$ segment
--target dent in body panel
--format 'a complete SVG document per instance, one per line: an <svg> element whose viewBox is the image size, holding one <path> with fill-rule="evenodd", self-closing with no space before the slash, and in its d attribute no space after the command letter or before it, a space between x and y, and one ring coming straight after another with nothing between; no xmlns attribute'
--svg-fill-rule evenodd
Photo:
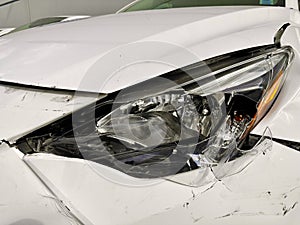
<svg viewBox="0 0 300 225"><path fill-rule="evenodd" d="M2 142L0 145L0 162L1 166L0 177L0 192L2 193L0 201L1 224L26 224L27 222L31 224L46 224L50 221L56 224L80 224L70 213L66 211L62 204L53 195L22 161L22 158L18 155L17 150L8 146Z"/></svg>

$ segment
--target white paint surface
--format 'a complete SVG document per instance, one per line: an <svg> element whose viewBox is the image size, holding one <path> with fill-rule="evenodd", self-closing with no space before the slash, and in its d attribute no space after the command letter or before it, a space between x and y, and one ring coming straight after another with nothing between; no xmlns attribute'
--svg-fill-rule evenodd
<svg viewBox="0 0 300 225"><path fill-rule="evenodd" d="M0 54L0 80L40 86L107 93L115 91L174 69L161 63L154 65L143 70L139 69L128 78L127 70L117 70L127 65L127 59L131 57L141 59L140 65L146 65L149 59L154 59L159 62L168 62L174 51L182 48L194 55L194 61L187 60L184 54L178 55L171 63L178 68L207 58L245 48L272 43L276 32L290 17L293 11L286 8L272 7L205 7L201 8L158 10L146 12L133 12L92 18L80 21L36 28L5 36L0 39L0 46L2 50ZM115 82L107 82L115 75L122 77ZM165 51L159 49L173 45L173 50ZM156 42L156 47L152 45Z"/></svg>
<svg viewBox="0 0 300 225"><path fill-rule="evenodd" d="M55 224L69 224L69 220L57 210L53 200L54 194L80 219L92 224L136 224L141 225L152 224L197 224L214 225L267 224L278 225L285 224L298 225L300 212L300 173L298 168L300 157L299 152L273 142L272 150L265 155L261 154L244 170L232 176L223 178L215 183L210 183L197 187L192 187L173 182L192 179L187 173L173 179L145 180L135 179L103 166L91 164L82 160L43 155L26 156L22 162L22 154L13 148L9 148L4 144L0 145L0 189L2 194L0 200L0 224L10 224L20 220L31 219L31 225L48 224L50 219ZM257 128L256 132L260 134L268 125L275 137L300 141L299 126L299 48L299 13L294 10L277 8L237 8L225 8L168 10L164 11L140 12L94 18L87 20L39 28L10 35L0 39L0 79L26 84L62 88L77 89L87 72L91 72L91 78L83 82L82 90L111 92L169 70L173 66L151 65L144 71L140 63L136 68L139 73L133 74L133 68L127 68L113 75L90 69L95 62L104 63L100 59L105 52L127 44L145 41L161 41L186 48L199 58L204 59L243 48L272 43L274 34L284 22L290 22L293 26L286 31L282 44L292 46L296 51L296 57L285 86L275 106L265 119ZM12 139L44 125L90 102L90 97L79 96L80 105L74 105L73 99L68 92L49 92L0 86L1 115L0 120L0 139ZM167 53L146 46L151 54L146 56L144 52L123 52L134 57L139 56L158 60L167 59L177 65L192 63L184 57L171 58L172 48ZM110 61L102 71L110 71L111 67L121 65L123 59L115 51L110 57L119 57L119 61ZM24 162L28 163L43 180L46 185L42 184ZM47 186L55 193L49 193ZM50 195L50 199L43 196Z"/></svg>

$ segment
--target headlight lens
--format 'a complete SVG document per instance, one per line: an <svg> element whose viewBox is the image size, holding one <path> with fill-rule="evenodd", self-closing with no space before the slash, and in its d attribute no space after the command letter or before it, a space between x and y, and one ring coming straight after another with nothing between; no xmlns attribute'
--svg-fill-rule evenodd
<svg viewBox="0 0 300 225"><path fill-rule="evenodd" d="M26 136L17 141L17 145L25 153L50 153L70 157L83 158L109 166L133 176L146 178L166 176L224 162L229 162L243 155L241 148L245 148L245 142L249 133L254 127L265 115L273 104L281 89L285 79L288 68L293 58L293 50L289 47L284 47L279 49L274 46L265 46L260 48L249 49L214 58L182 69L177 70L126 89L118 93L114 93L96 103L96 108L87 107ZM72 121L76 123L76 128L72 127Z"/></svg>

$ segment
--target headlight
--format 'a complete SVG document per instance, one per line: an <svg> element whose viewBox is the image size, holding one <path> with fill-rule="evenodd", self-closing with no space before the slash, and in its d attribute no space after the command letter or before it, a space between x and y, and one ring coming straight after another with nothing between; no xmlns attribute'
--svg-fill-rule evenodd
<svg viewBox="0 0 300 225"><path fill-rule="evenodd" d="M229 162L238 158L245 153L244 149L253 147L246 140L250 132L269 110L279 93L285 80L288 68L293 58L293 50L289 47L278 48L274 46L265 46L256 48L244 50L213 58L172 72L109 95L95 104L80 110L26 136L17 141L18 148L26 154L39 153L50 153L67 157L82 158L112 167L132 176L146 178L167 176L211 165L216 165L221 162Z"/></svg>

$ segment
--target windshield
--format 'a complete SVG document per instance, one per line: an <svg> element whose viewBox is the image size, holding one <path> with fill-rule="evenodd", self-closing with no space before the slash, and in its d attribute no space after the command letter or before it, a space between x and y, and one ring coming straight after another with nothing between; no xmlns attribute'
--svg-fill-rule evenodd
<svg viewBox="0 0 300 225"><path fill-rule="evenodd" d="M285 6L285 0L245 0L241 1L233 0L138 0L123 9L121 12L126 12L143 10L160 9L190 7L213 6L219 6L250 5L273 6Z"/></svg>

